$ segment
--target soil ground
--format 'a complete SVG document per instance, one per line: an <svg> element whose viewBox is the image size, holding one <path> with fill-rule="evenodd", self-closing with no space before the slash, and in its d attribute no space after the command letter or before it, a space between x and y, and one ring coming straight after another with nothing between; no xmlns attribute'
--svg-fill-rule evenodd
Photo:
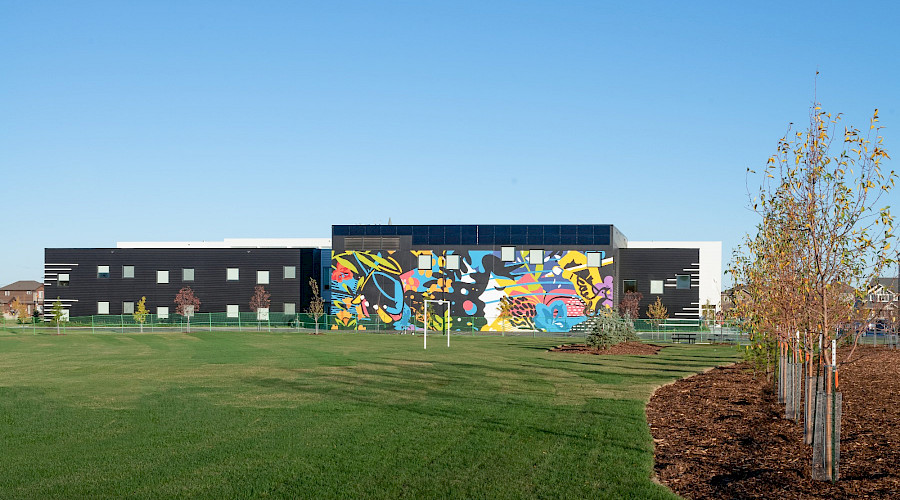
<svg viewBox="0 0 900 500"><path fill-rule="evenodd" d="M655 443L655 470L659 481L678 494L691 499L784 498L900 498L900 351L860 346L851 360L840 366L840 390L843 394L843 415L841 433L840 480L835 483L814 481L810 478L811 448L802 442L802 423L784 419L784 406L778 404L771 383L757 377L743 364L717 368L658 389L647 406L647 416Z"/></svg>
<svg viewBox="0 0 900 500"><path fill-rule="evenodd" d="M564 352L584 354L605 355L650 355L657 354L663 347L651 344L645 344L641 342L630 341L614 345L604 349L599 349L583 344L569 344L557 346L549 350L553 352Z"/></svg>

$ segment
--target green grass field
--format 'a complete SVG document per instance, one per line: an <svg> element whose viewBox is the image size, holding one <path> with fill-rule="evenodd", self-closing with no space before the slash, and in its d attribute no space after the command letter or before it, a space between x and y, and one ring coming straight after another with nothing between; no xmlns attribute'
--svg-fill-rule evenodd
<svg viewBox="0 0 900 500"><path fill-rule="evenodd" d="M206 332L193 334L45 335L0 333L0 498L109 498L113 497L464 498L671 498L672 493L651 481L652 445L643 407L655 386L735 359L737 352L731 347L675 346L649 357L611 357L550 353L545 350L561 340L500 337L453 337L450 349L438 335L423 351L421 337L346 333L322 335Z"/></svg>

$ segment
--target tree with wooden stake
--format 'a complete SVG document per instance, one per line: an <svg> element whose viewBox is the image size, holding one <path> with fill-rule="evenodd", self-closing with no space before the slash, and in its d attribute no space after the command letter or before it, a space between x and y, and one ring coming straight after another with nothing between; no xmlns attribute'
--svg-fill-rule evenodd
<svg viewBox="0 0 900 500"><path fill-rule="evenodd" d="M315 324L315 335L319 335L319 319L324 313L324 306L325 308L324 300L320 297L319 288L317 282L314 278L309 278L309 283L313 296L307 309L308 314L313 317Z"/></svg>
<svg viewBox="0 0 900 500"><path fill-rule="evenodd" d="M508 323L512 318L513 304L507 296L502 296L500 300L498 320L503 332L505 332L509 327Z"/></svg>
<svg viewBox="0 0 900 500"><path fill-rule="evenodd" d="M254 289L254 294L250 297L249 306L252 311L257 313L258 329L259 331L261 324L261 322L264 318L267 322L270 303L270 293L268 293L262 285L256 285Z"/></svg>
<svg viewBox="0 0 900 500"><path fill-rule="evenodd" d="M57 335L60 335L60 322L64 319L65 313L63 306L59 297L58 296L53 304L51 311L51 316L53 321L57 328Z"/></svg>
<svg viewBox="0 0 900 500"><path fill-rule="evenodd" d="M199 312L199 308L201 301L194 294L193 290L189 287L184 287L179 290L174 301L176 305L176 313L181 315L187 319L187 333L190 333L190 319L195 313Z"/></svg>
<svg viewBox="0 0 900 500"><path fill-rule="evenodd" d="M779 400L786 404L786 417L798 419L805 414L805 440L813 445L813 479L838 480L841 396L838 391L837 340L843 335L841 326L859 318L858 303L868 286L892 260L888 253L895 238L890 208L881 201L893 188L898 174L881 170L882 162L889 158L880 135L877 109L866 132L850 127L837 131L840 115L833 116L816 103L810 110L808 127L799 132L790 131L778 142L777 151L766 163L759 192L751 198L752 208L762 216L755 236L747 236L732 262L730 271L749 297L739 306L752 342L777 346ZM804 405L801 411L801 385Z"/></svg>
<svg viewBox="0 0 900 500"><path fill-rule="evenodd" d="M140 333L143 333L143 326L149 313L146 307L146 298L144 295L137 304L135 309L132 315L136 323L140 324Z"/></svg>
<svg viewBox="0 0 900 500"><path fill-rule="evenodd" d="M640 292L630 291L625 293L625 294L619 305L619 309L623 316L628 320L638 319L639 315L639 305L643 296Z"/></svg>
<svg viewBox="0 0 900 500"><path fill-rule="evenodd" d="M648 316L658 334L661 323L667 319L668 314L667 309L663 304L661 300L661 297L657 296L656 301L648 307Z"/></svg>

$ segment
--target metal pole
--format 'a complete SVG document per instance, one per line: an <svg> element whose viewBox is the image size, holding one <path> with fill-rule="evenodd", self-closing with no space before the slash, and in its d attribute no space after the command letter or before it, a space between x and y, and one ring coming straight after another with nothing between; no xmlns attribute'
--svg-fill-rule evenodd
<svg viewBox="0 0 900 500"><path fill-rule="evenodd" d="M427 307L428 301L426 300L424 301L423 318L423 349L427 349Z"/></svg>

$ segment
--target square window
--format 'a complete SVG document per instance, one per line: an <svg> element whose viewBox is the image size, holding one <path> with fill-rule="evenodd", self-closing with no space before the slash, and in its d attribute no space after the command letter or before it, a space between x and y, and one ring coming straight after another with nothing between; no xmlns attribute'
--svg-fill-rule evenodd
<svg viewBox="0 0 900 500"><path fill-rule="evenodd" d="M637 280L623 280L623 294L631 292L637 292Z"/></svg>
<svg viewBox="0 0 900 500"><path fill-rule="evenodd" d="M260 321L268 321L269 317L269 308L265 308L261 307L257 309L257 320Z"/></svg>
<svg viewBox="0 0 900 500"><path fill-rule="evenodd" d="M157 273L157 283L160 284L165 284L169 283L169 271L167 270L158 270Z"/></svg>
<svg viewBox="0 0 900 500"><path fill-rule="evenodd" d="M169 315L169 308L167 307L157 307L157 315L158 319L168 319Z"/></svg>
<svg viewBox="0 0 900 500"><path fill-rule="evenodd" d="M650 280L650 294L663 294L664 286L664 280Z"/></svg>
<svg viewBox="0 0 900 500"><path fill-rule="evenodd" d="M283 273L284 280L285 279L295 279L296 277L296 266L284 266Z"/></svg>
<svg viewBox="0 0 900 500"><path fill-rule="evenodd" d="M238 281L239 279L239 268L227 268L226 273L226 280L229 281Z"/></svg>
<svg viewBox="0 0 900 500"><path fill-rule="evenodd" d="M122 269L122 277L126 279L133 279L134 277L134 266L132 265L125 265Z"/></svg>
<svg viewBox="0 0 900 500"><path fill-rule="evenodd" d="M529 264L534 265L543 264L543 249L530 249L529 252Z"/></svg>
<svg viewBox="0 0 900 500"><path fill-rule="evenodd" d="M239 305L230 304L226 306L226 314L228 318L238 318L239 316Z"/></svg>
<svg viewBox="0 0 900 500"><path fill-rule="evenodd" d="M501 261L506 262L515 262L515 246L501 246Z"/></svg>
<svg viewBox="0 0 900 500"><path fill-rule="evenodd" d="M31 295L32 293L31 289L30 291L29 289L27 292L26 290L26 295Z"/></svg>
<svg viewBox="0 0 900 500"><path fill-rule="evenodd" d="M257 271L257 284L269 284L269 271L267 270L261 270Z"/></svg>
<svg viewBox="0 0 900 500"><path fill-rule="evenodd" d="M123 302L123 314L133 314L134 312L135 307L135 303L133 302Z"/></svg>
<svg viewBox="0 0 900 500"><path fill-rule="evenodd" d="M194 312L195 306L192 304L188 305L183 306L183 316L188 317L192 317L194 316Z"/></svg>
<svg viewBox="0 0 900 500"><path fill-rule="evenodd" d="M691 279L690 275L676 275L676 289L683 290L690 289Z"/></svg>
<svg viewBox="0 0 900 500"><path fill-rule="evenodd" d="M448 254L446 257L446 266L448 270L460 270L460 256L456 254Z"/></svg>
<svg viewBox="0 0 900 500"><path fill-rule="evenodd" d="M97 268L97 277L100 278L109 278L110 276L109 270L109 266L107 265L98 265Z"/></svg>
<svg viewBox="0 0 900 500"><path fill-rule="evenodd" d="M420 254L418 257L418 270L432 270L432 254Z"/></svg>
<svg viewBox="0 0 900 500"><path fill-rule="evenodd" d="M296 313L296 304L294 303L284 303L284 313L286 314L290 314L292 315Z"/></svg>
<svg viewBox="0 0 900 500"><path fill-rule="evenodd" d="M61 319L62 321L67 322L69 321L69 310L67 309L63 309Z"/></svg>
<svg viewBox="0 0 900 500"><path fill-rule="evenodd" d="M182 281L194 281L195 274L195 270L192 268L183 268L182 273Z"/></svg>
<svg viewBox="0 0 900 500"><path fill-rule="evenodd" d="M595 252L586 252L587 262L587 266L593 268L598 268L602 266L602 256L603 256L602 252L598 252L594 251Z"/></svg>
<svg viewBox="0 0 900 500"><path fill-rule="evenodd" d="M62 287L70 286L69 285L70 279L70 275L66 273L60 273L62 274L58 274L58 285Z"/></svg>
<svg viewBox="0 0 900 500"><path fill-rule="evenodd" d="M109 313L109 302L107 301L97 302L97 314L102 315L108 315Z"/></svg>

